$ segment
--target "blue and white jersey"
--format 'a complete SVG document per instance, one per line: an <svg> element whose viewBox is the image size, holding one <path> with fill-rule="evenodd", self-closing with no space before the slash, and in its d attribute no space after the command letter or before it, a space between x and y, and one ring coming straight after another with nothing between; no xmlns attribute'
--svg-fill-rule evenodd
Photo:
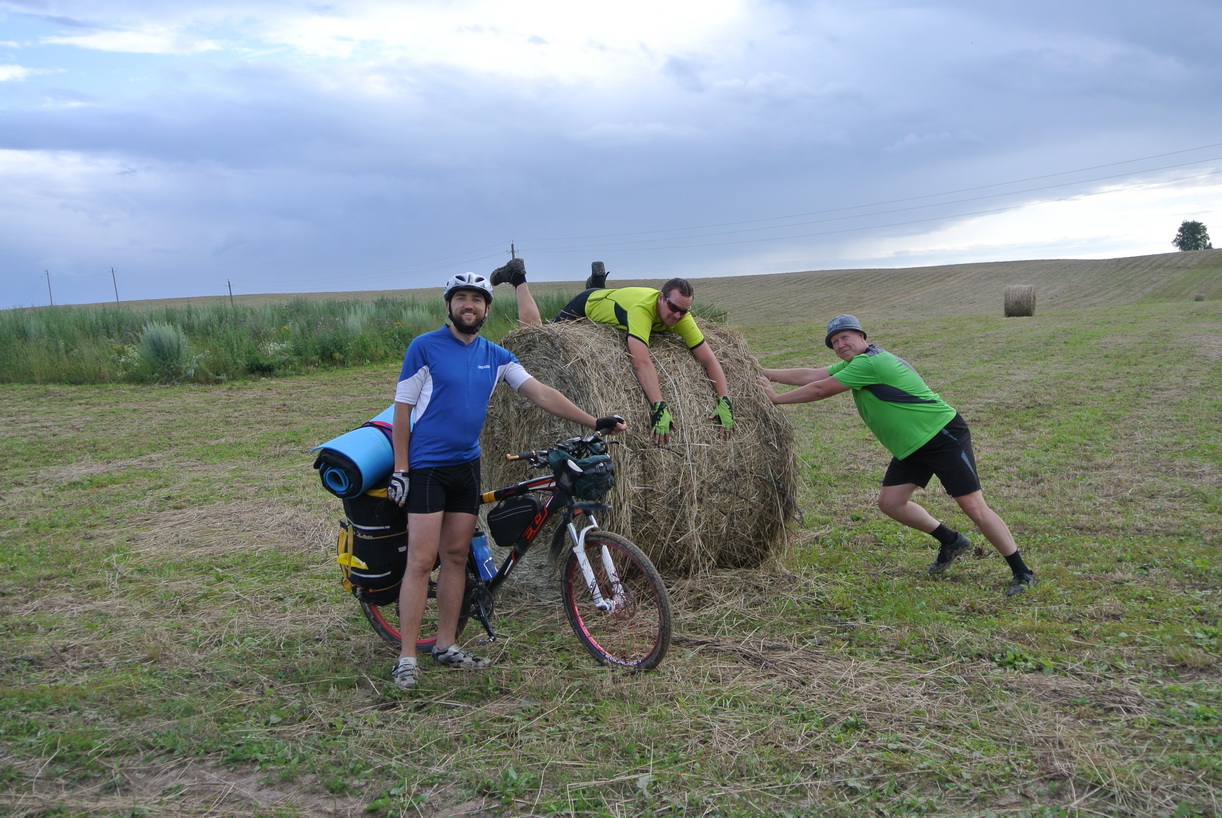
<svg viewBox="0 0 1222 818"><path fill-rule="evenodd" d="M394 401L412 405L409 468L448 466L468 462L480 456L479 440L492 390L502 380L516 390L531 377L512 353L479 335L468 345L457 339L447 326L414 338L407 349Z"/></svg>

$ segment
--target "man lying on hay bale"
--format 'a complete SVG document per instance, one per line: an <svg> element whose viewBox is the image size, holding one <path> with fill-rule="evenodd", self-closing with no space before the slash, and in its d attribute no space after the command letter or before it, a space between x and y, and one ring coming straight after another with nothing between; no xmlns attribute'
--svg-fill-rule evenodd
<svg viewBox="0 0 1222 818"><path fill-rule="evenodd" d="M720 425L707 422L708 376L677 334L656 334L650 350L675 423L668 446L660 447L648 435L626 433L612 451L618 480L605 501L613 508L599 514L600 523L638 544L662 572L672 575L692 575L715 569L758 568L787 547L787 524L796 516L797 473L792 426L785 411L773 405L755 382L762 371L739 333L711 321L703 328L706 345L715 350L728 384L738 397L733 438L719 438ZM620 329L587 320L523 326L500 341L536 376L583 405L615 405L638 388ZM498 454L542 447L573 434L572 426L504 395L494 393L480 446L486 452L484 480L499 486L526 478L521 463L508 463ZM630 430L647 427L650 408L643 402L625 415Z"/></svg>
<svg viewBox="0 0 1222 818"><path fill-rule="evenodd" d="M594 262L587 287L565 306L552 322L574 321L584 318L627 332L627 346L633 371L651 410L650 425L655 444L661 446L668 444L674 424L674 414L663 397L656 368L649 349L651 333L672 333L681 337L691 354L703 367L716 395L716 405L708 417L720 426L719 437L725 439L733 436L734 418L727 380L722 366L691 314L694 290L686 279L673 278L664 283L660 290L644 287L605 288L606 270L601 262ZM541 314L527 284L524 261L517 257L508 264L493 271L490 278L492 284L510 283L514 286L520 321L526 325L543 325Z"/></svg>

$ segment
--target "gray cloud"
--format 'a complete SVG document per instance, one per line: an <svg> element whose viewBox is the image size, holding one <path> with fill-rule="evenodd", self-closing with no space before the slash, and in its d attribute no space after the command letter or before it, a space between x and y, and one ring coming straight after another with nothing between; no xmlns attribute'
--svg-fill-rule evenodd
<svg viewBox="0 0 1222 818"><path fill-rule="evenodd" d="M109 300L113 265L128 299L221 293L229 280L242 292L429 286L456 269L496 267L514 241L538 278L580 279L594 257L626 276L708 275L892 263L869 248L896 238L913 239L914 263L953 263L989 249L980 228L962 250L917 251L922 237L980 213L1160 178L1216 172L1222 166L1217 99L1222 63L1205 32L1222 21L1213 4L1180 1L1160 6L1038 3L996 8L975 3L748 3L738 27L677 45L583 32L576 64L554 64L541 57L567 45L558 35L456 23L437 35L498 39L507 49L501 63L421 58L420 46L347 41L351 54L313 57L295 44L268 39L278 15L294 11L285 31L309 26L298 10L282 5L154 4L126 0L97 17L92 5L0 2L0 18L19 25L21 78L0 83L0 181L10 193L0 205L0 307L46 302L44 268L71 290L56 302ZM1151 239L1136 245L1130 230L1081 237L1067 250L1097 256L1168 251L1178 222L1150 225ZM136 33L178 46L166 53L126 53L65 45L74 34ZM999 224L995 251L1022 258L1022 240L1046 250L1049 236L1005 236ZM227 10L259 21L247 28L229 26ZM329 11L331 26L344 22L347 11ZM1203 199L1200 219L1219 207ZM224 45L199 54L201 42Z"/></svg>

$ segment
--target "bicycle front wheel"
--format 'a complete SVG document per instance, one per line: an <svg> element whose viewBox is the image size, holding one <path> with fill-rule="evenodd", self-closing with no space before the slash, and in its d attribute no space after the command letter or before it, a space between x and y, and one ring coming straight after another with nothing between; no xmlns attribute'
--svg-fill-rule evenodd
<svg viewBox="0 0 1222 818"><path fill-rule="evenodd" d="M662 661L669 647L672 633L672 619L668 593L658 571L640 548L625 538L596 528L587 533L585 544L597 591L588 584L575 554L570 552L561 571L561 589L565 613L578 639L594 658L603 664L638 671L653 669Z"/></svg>

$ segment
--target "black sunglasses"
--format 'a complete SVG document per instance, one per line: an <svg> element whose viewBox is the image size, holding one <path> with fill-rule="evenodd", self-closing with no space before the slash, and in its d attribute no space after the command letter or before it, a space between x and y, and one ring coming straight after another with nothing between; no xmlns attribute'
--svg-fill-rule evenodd
<svg viewBox="0 0 1222 818"><path fill-rule="evenodd" d="M663 295L663 299L669 309L681 317L685 316L691 311L690 308L681 308L676 305L667 297Z"/></svg>

